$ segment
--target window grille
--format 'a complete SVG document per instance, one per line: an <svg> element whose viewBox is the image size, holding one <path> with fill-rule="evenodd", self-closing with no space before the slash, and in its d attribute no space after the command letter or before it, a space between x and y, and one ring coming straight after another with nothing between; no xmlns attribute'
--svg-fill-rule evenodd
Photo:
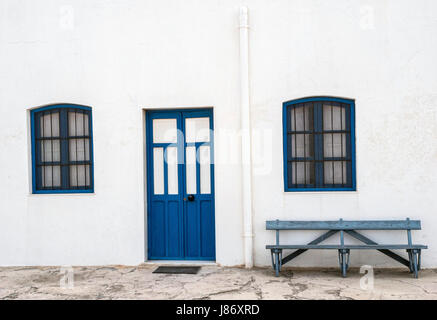
<svg viewBox="0 0 437 320"><path fill-rule="evenodd" d="M31 111L32 125L33 187L33 193L82 192L93 192L93 169L91 108L71 105L59 105L36 109Z"/></svg>
<svg viewBox="0 0 437 320"><path fill-rule="evenodd" d="M334 98L308 98L284 103L284 155L285 191L355 190L355 161L354 130L354 102L350 100Z"/></svg>

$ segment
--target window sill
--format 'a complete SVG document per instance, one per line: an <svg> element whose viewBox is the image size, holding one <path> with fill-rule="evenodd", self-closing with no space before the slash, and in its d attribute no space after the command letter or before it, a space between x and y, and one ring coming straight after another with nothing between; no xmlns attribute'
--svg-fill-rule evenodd
<svg viewBox="0 0 437 320"><path fill-rule="evenodd" d="M328 194L339 193L346 193L344 194L356 193L358 192L356 188L352 188L332 189L325 189L309 188L303 189L305 188L300 188L298 189L289 189L284 191L284 193L304 193L319 194L323 194L330 193Z"/></svg>
<svg viewBox="0 0 437 320"><path fill-rule="evenodd" d="M44 195L94 195L96 194L93 189L88 191L80 190L74 190L76 191L68 190L51 190L49 191L35 191L30 193L31 196Z"/></svg>

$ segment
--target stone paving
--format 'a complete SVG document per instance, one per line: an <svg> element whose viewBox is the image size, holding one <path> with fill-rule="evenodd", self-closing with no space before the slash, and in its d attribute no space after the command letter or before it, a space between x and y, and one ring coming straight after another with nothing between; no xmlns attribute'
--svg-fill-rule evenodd
<svg viewBox="0 0 437 320"><path fill-rule="evenodd" d="M154 274L151 272L158 266L146 264L137 266L74 267L74 283L72 287L60 285L62 277L59 267L0 267L0 299L292 299L437 299L437 270L433 269L421 270L419 279L414 279L407 269L386 269L376 270L374 274L374 290L365 290L359 285L362 276L357 269L350 270L347 278L342 278L338 269L285 269L279 277L275 277L272 268L254 268L250 270L234 267L222 267L213 265L203 266L197 275Z"/></svg>

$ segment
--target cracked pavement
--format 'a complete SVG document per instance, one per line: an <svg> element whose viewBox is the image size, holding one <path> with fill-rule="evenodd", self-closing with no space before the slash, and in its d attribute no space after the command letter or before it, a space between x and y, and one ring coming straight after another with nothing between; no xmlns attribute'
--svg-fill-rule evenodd
<svg viewBox="0 0 437 320"><path fill-rule="evenodd" d="M349 270L347 278L341 278L339 269L304 269L284 268L279 277L275 277L272 268L254 268L249 270L236 267L222 267L213 265L203 266L198 274L152 274L158 265L144 264L137 266L73 267L74 283L73 287L61 287L60 282L63 277L60 267L0 267L0 299L208 299L252 300L263 299L286 299L290 300L303 299L437 299L437 269L422 270L418 279L414 279L407 269L386 269L374 270L374 290L365 290L360 287L360 280L363 276L358 269Z"/></svg>

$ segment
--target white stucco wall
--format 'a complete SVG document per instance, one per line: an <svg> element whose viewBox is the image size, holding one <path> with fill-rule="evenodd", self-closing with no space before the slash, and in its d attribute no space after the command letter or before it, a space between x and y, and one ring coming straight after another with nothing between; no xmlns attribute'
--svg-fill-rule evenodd
<svg viewBox="0 0 437 320"><path fill-rule="evenodd" d="M430 246L423 254L424 267L437 267L437 238L432 236L437 228L437 81L436 72L437 40L435 36L437 3L433 0L407 1L392 0L338 1L297 0L257 1L168 1L111 0L63 1L2 0L0 4L0 265L50 265L137 264L145 261L144 109L213 106L216 133L240 129L238 54L238 7L244 4L249 7L250 37L251 123L254 130L262 133L264 143L253 136L253 196L255 265L269 265L270 257L264 245L274 241L274 234L265 230L265 219L403 219L407 217L422 220L423 231L413 232L413 238ZM356 99L357 192L284 193L282 154L282 101L313 95L339 96ZM31 195L29 109L58 102L82 104L93 107L95 193L78 195ZM235 161L223 161L217 158L240 159L239 139L233 145L216 143L215 191L217 262L224 265L243 265L243 236L241 190L241 165ZM292 263L301 266L337 266L336 252L308 252ZM395 262L375 252L365 253L351 252L352 265L370 264L395 267ZM407 235L397 232L369 233L379 242L405 241ZM315 237L315 232L288 234L289 239L302 243Z"/></svg>

